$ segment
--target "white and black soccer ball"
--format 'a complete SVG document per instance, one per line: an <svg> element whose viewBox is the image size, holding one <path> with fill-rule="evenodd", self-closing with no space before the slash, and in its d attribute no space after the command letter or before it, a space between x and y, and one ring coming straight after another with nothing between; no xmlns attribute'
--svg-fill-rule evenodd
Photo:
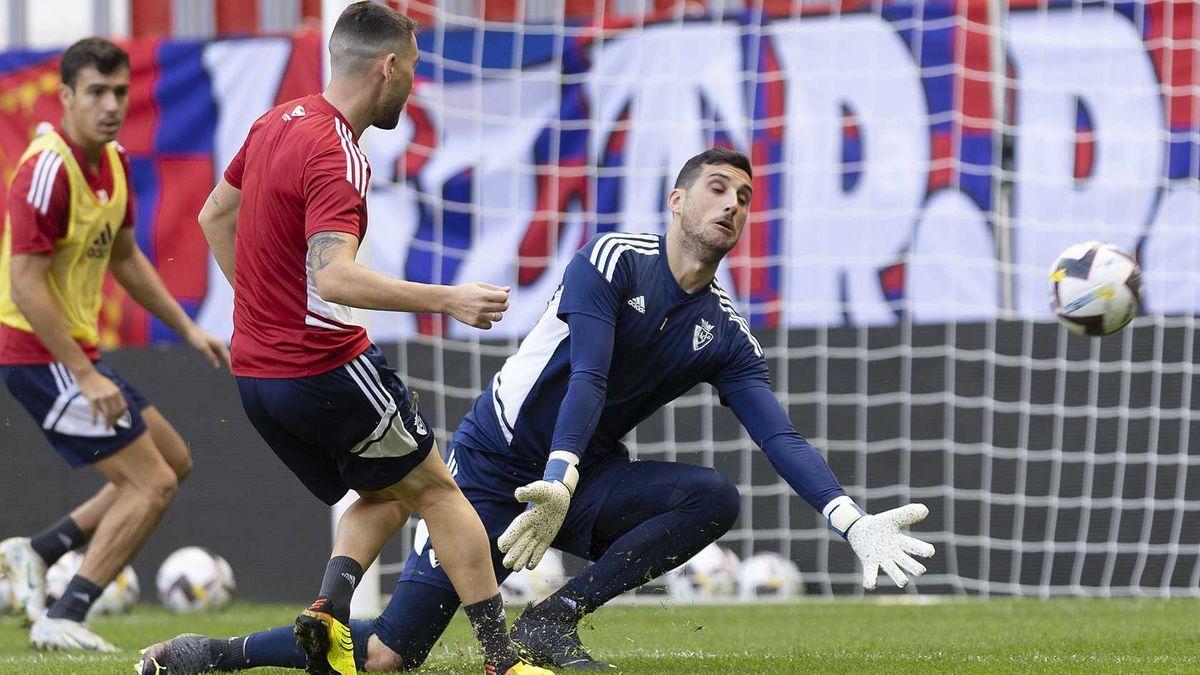
<svg viewBox="0 0 1200 675"><path fill-rule="evenodd" d="M1139 312L1142 281L1140 266L1132 256L1111 244L1095 241L1070 246L1057 258L1050 270L1049 285L1051 307L1060 322L1070 331L1081 335L1100 336L1112 334L1124 328Z"/></svg>
<svg viewBox="0 0 1200 675"><path fill-rule="evenodd" d="M715 543L708 545L687 562L666 575L666 585L669 597L674 601L689 602L704 601L732 597L737 591L737 573L739 566L739 558L735 553Z"/></svg>
<svg viewBox="0 0 1200 675"><path fill-rule="evenodd" d="M738 573L739 597L743 599L749 599L765 597L788 598L800 595L802 578L798 566L791 560L777 553L767 552L753 555L741 563Z"/></svg>
<svg viewBox="0 0 1200 675"><path fill-rule="evenodd" d="M553 549L548 549L537 566L531 570L523 568L512 573L499 588L506 603L515 604L540 601L554 592L564 583L566 575L561 553Z"/></svg>
<svg viewBox="0 0 1200 675"><path fill-rule="evenodd" d="M170 555L161 565L156 576L156 585L160 601L168 610L178 613L192 613L219 610L232 603L236 588L233 571L225 559L201 547L192 546L179 549Z"/></svg>
<svg viewBox="0 0 1200 675"><path fill-rule="evenodd" d="M140 582L132 567L127 566L105 588L102 594L91 607L88 616L125 614L133 609L140 597ZM48 604L52 604L62 595L70 581L78 572L83 563L84 555L77 551L70 551L64 555L47 570L46 579Z"/></svg>

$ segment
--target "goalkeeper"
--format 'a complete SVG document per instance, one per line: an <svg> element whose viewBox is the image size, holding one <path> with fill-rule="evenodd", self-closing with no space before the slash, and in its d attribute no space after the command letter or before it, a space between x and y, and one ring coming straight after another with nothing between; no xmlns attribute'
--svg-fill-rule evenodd
<svg viewBox="0 0 1200 675"><path fill-rule="evenodd" d="M597 236L574 256L543 316L475 402L454 437L446 462L489 533L498 580L514 569L535 566L549 546L591 560L592 564L546 599L526 611L513 628L513 639L528 660L547 666L590 670L608 667L587 654L576 632L580 619L613 598L673 569L725 533L737 519L740 497L730 481L713 469L660 461L631 461L620 440L642 420L702 382L712 384L791 488L827 518L829 528L846 539L863 564L863 587L874 588L880 567L901 587L926 569L909 555L932 556L934 546L900 533L901 528L921 521L929 511L916 503L877 515L868 515L849 498L818 451L797 433L773 392L762 349L714 277L721 259L737 244L746 222L752 187L751 166L743 153L713 148L688 160L667 200L672 222L666 235L611 233ZM429 543L418 541L387 608L374 622L351 622L357 657L366 670L412 669L422 664L460 604ZM304 653L296 648L289 626L226 641L187 635L152 647L150 653L172 673L274 666L304 667Z"/></svg>

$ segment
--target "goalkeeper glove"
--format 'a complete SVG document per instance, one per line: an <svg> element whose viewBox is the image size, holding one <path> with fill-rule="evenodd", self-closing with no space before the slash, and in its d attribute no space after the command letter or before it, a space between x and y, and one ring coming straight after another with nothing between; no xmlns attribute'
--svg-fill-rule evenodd
<svg viewBox="0 0 1200 675"><path fill-rule="evenodd" d="M910 504L875 515L868 514L845 495L830 502L824 510L830 529L847 540L863 565L863 588L870 590L875 588L879 569L883 569L898 587L904 588L910 581L905 572L915 577L926 573L926 567L910 556L931 557L935 552L933 545L901 533L900 529L922 521L930 513L924 504Z"/></svg>
<svg viewBox="0 0 1200 675"><path fill-rule="evenodd" d="M514 493L517 501L528 504L527 509L515 519L498 539L497 544L500 551L506 554L503 560L504 567L515 570L525 567L529 569L535 568L555 538L566 516L575 487L578 481L577 456L567 451L555 451L550 453L542 479L518 488Z"/></svg>

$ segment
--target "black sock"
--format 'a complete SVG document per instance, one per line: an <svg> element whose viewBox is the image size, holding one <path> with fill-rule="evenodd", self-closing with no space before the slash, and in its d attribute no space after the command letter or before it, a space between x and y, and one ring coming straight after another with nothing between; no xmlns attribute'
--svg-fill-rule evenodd
<svg viewBox="0 0 1200 675"><path fill-rule="evenodd" d="M349 624L351 598L363 574L363 566L348 556L338 556L330 559L322 583L317 605L323 599L324 603L320 610L329 614L343 624Z"/></svg>
<svg viewBox="0 0 1200 675"><path fill-rule="evenodd" d="M211 669L216 672L221 672L241 670L249 667L245 654L246 636L238 636L225 639L209 638L205 640L209 653L209 664Z"/></svg>
<svg viewBox="0 0 1200 675"><path fill-rule="evenodd" d="M103 592L101 587L77 574L71 579L62 595L47 612L47 618L64 619L80 622L84 621L90 608Z"/></svg>
<svg viewBox="0 0 1200 675"><path fill-rule="evenodd" d="M476 638L483 648L487 662L495 666L496 672L503 673L516 664L519 660L509 635L501 596L498 592L495 596L463 607L472 626Z"/></svg>
<svg viewBox="0 0 1200 675"><path fill-rule="evenodd" d="M584 602L582 598L571 597L571 589L561 588L525 612L532 619L575 625L581 620L585 613Z"/></svg>
<svg viewBox="0 0 1200 675"><path fill-rule="evenodd" d="M86 543L88 539L79 528L71 516L67 515L49 527L33 536L30 541L32 548L43 559L47 566L52 565L67 552L75 549Z"/></svg>

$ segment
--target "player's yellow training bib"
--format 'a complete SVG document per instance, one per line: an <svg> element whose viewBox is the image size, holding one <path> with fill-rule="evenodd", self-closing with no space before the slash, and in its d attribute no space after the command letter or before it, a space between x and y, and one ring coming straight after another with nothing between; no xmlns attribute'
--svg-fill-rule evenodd
<svg viewBox="0 0 1200 675"><path fill-rule="evenodd" d="M59 154L66 170L70 189L70 215L66 234L55 242L48 281L51 292L58 304L71 336L87 344L99 343L98 319L102 301L102 286L109 262L113 241L125 218L128 195L127 180L115 142L105 146L108 164L113 174L113 194L107 202L102 202L92 191L69 146L58 133L50 131L34 139L21 158L22 164L46 150ZM6 213L6 223L0 243L0 323L27 332L34 332L11 298L11 224Z"/></svg>

